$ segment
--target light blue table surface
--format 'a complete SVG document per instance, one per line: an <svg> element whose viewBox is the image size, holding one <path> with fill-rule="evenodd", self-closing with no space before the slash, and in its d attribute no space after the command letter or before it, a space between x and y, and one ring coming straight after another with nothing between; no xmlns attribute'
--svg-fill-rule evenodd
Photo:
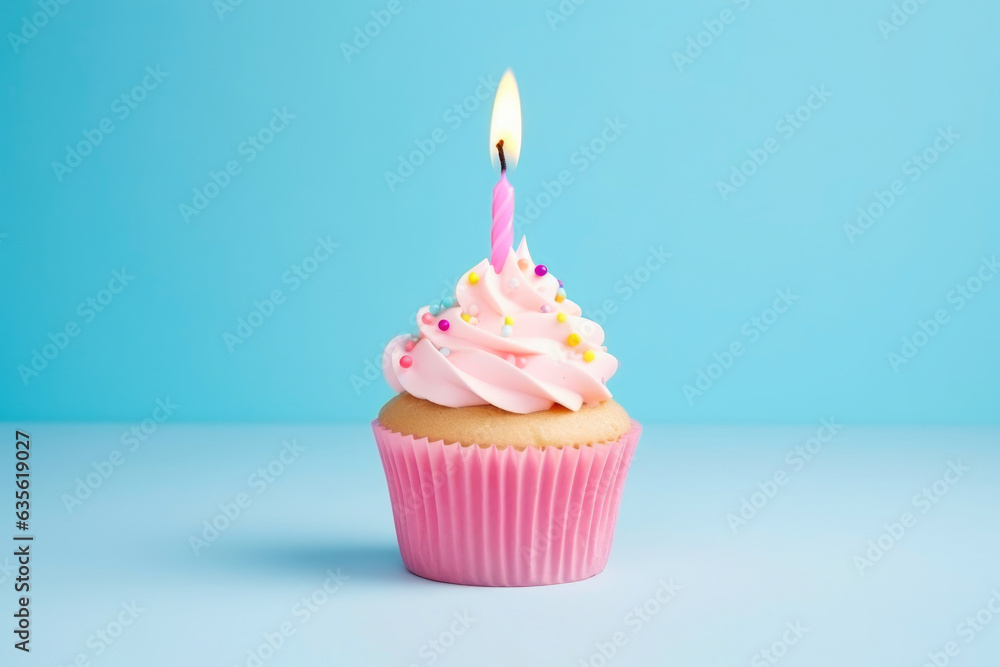
<svg viewBox="0 0 1000 667"><path fill-rule="evenodd" d="M162 425L134 450L120 441L128 425L7 424L31 432L33 445L32 653L26 657L10 648L10 628L4 628L3 665L296 665L792 665L911 666L939 663L968 667L1000 664L1000 612L1000 571L1000 428L885 428L844 426L808 461L793 453L821 428L818 424L786 427L647 427L630 473L609 565L603 574L581 583L528 589L485 589L441 584L414 577L403 568L396 545L386 487L369 427ZM228 526L196 553L189 540L242 492L252 500ZM66 498L115 451L121 464L83 501L67 509ZM14 601L10 557L0 557L0 604L9 627ZM300 449L270 482L250 477L274 460L291 439ZM743 498L763 506L734 532L726 515L739 513ZM891 547L870 567L859 560L880 540ZM773 497L755 496L761 483ZM785 484L769 487L777 472ZM280 648L267 649L266 635ZM9 541L13 525L0 534Z"/></svg>

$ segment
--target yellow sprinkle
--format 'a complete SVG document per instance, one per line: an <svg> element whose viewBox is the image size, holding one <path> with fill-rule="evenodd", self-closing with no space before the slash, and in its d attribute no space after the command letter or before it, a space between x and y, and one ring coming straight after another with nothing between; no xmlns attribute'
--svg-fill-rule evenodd
<svg viewBox="0 0 1000 667"><path fill-rule="evenodd" d="M560 303L565 300L565 296L557 294L556 298L555 296L555 301L558 303Z"/></svg>
<svg viewBox="0 0 1000 667"><path fill-rule="evenodd" d="M581 338L578 334L574 333L568 336L567 341L568 345L573 346L577 345L581 342Z"/></svg>
<svg viewBox="0 0 1000 667"><path fill-rule="evenodd" d="M565 322L567 320L567 316L565 313L561 312L557 314L557 321L561 323Z"/></svg>
<svg viewBox="0 0 1000 667"><path fill-rule="evenodd" d="M464 313L461 313L461 318L465 321L470 323L471 315L467 313L462 312Z"/></svg>
<svg viewBox="0 0 1000 667"><path fill-rule="evenodd" d="M583 356L584 361L588 362L592 362L596 358L596 354L594 350L587 350Z"/></svg>
<svg viewBox="0 0 1000 667"><path fill-rule="evenodd" d="M505 318L505 325L513 325L514 323L514 318L509 316L508 316L506 317Z"/></svg>
<svg viewBox="0 0 1000 667"><path fill-rule="evenodd" d="M479 281L479 277L478 273L474 272L470 272L468 276L468 280L470 284L475 284Z"/></svg>

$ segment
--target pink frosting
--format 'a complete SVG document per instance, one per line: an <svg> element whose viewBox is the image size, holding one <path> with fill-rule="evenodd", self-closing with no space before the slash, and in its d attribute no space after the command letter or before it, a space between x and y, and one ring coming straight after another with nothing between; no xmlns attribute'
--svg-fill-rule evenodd
<svg viewBox="0 0 1000 667"><path fill-rule="evenodd" d="M388 383L396 390L445 406L458 407L490 404L510 412L525 413L549 409L556 403L574 411L612 397L604 383L617 371L618 361L603 348L604 332L597 323L583 317L579 306L561 295L558 280L549 273L538 276L523 238L516 253L509 253L501 271L497 273L486 258L463 276L456 289L456 303L432 315L429 306L418 310L419 340L413 335L398 336L390 342L383 357L383 371ZM572 333L580 338L575 346L568 343ZM478 274L478 282L469 282L472 273ZM439 325L441 320L449 321L445 331ZM567 315L564 322L557 320L559 312ZM507 317L514 319L512 324L504 325Z"/></svg>

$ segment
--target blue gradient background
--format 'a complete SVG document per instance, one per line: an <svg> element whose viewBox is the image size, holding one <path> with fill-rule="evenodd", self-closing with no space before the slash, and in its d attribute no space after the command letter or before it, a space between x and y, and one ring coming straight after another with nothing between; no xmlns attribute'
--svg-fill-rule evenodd
<svg viewBox="0 0 1000 667"><path fill-rule="evenodd" d="M992 280L959 312L947 295L999 250L997 187L1000 4L928 2L885 40L879 30L894 2L584 2L563 23L549 24L559 0L462 3L401 0L402 11L348 63L341 48L390 1L269 3L247 0L220 17L212 0L147 3L71 1L16 50L10 40L39 4L13 0L0 6L0 436L0 477L8 479L15 428L32 433L34 645L30 657L0 646L1 664L70 665L81 653L95 665L240 665L336 567L351 579L266 665L430 665L419 650L466 610L479 620L435 665L595 664L595 645L623 628L623 616L673 577L682 590L608 665L746 665L797 619L810 630L780 665L924 665L998 589L1000 479L1000 280ZM488 253L490 193L496 177L487 159L490 96L458 124L450 111L509 66L518 76L524 114L524 152L512 179L522 220L563 169L574 179L527 227L533 256L550 267L587 312L615 305L605 324L609 347L623 362L611 390L646 427L625 493L609 569L585 583L527 589L482 589L436 584L407 574L399 558L385 483L367 423L390 394L376 369L384 342L411 327L412 313ZM843 230L945 127L961 138L853 245ZM726 521L785 464L785 456L831 417L845 429L735 534ZM293 437L307 450L206 549L196 555L189 543ZM871 570L859 573L855 561L955 460L971 469ZM243 169L201 214L185 222L177 208L232 159ZM287 300L232 354L222 337L276 288ZM886 358L942 307L951 319L911 362L894 371ZM781 148L725 202L715 184L773 136ZM61 182L51 164L106 117L116 128ZM999 615L951 663L957 667L996 666ZM747 352L691 402L681 390L736 340ZM145 612L99 657L87 641L133 599ZM390 189L384 174L440 128L447 138L402 184ZM82 330L26 385L17 370L71 321ZM313 251L319 236L340 244L331 258L295 291L281 277ZM774 302L776 289L798 295L795 306L752 344L742 328ZM136 278L90 323L77 310L123 268ZM251 163L240 143L268 124L276 107L296 117ZM815 86L834 94L790 139L774 125L806 101ZM168 75L126 119L111 105L158 65ZM673 58L727 9L734 20L681 72ZM13 612L9 524L0 524L0 618ZM598 137L610 118L628 127L583 171L579 150ZM621 286L661 246L671 259L631 294ZM162 425L151 421L166 400L177 406ZM126 448L136 428L149 434L135 452ZM115 451L125 451L124 462L102 477ZM0 518L12 508L3 485Z"/></svg>
<svg viewBox="0 0 1000 667"><path fill-rule="evenodd" d="M243 3L220 19L210 2L178 2L154 7L123 2L69 3L15 54L7 36L1 54L0 156L0 319L0 417L63 420L126 420L147 414L157 396L182 404L179 420L367 420L390 394L382 381L358 385L388 337L409 328L413 312L488 252L489 199L496 176L487 159L489 99L456 128L444 114L510 65L520 84L525 128L522 160L513 175L520 216L561 169L575 179L529 228L532 252L566 282L570 296L591 312L613 298L620 310L606 322L609 347L623 362L612 390L642 420L682 422L811 422L828 413L866 423L998 423L1000 281L987 285L911 362L894 373L886 357L939 308L950 308L946 295L1000 247L995 189L1000 62L994 32L1000 13L996 3L926 4L886 41L876 24L892 14L891 2L804 3L585 3L553 30L545 13L557 6L524 1L441 5L403 0L402 11L348 63L340 48L384 3ZM948 125L961 137L864 235L849 243L843 227ZM136 280L26 387L17 372L78 310L123 266ZM704 394L689 403L682 392L733 340L786 287L801 299ZM275 288L284 288L288 301L232 354L222 336ZM231 159L242 160L242 173L188 225L177 209ZM715 184L771 136L781 149L726 202ZM107 116L117 128L60 183L51 164ZM320 234L340 244L335 256L293 293L282 275L311 252ZM393 192L383 175L439 127L448 139ZM125 121L111 113L111 104L158 64L168 76ZM276 106L296 116L253 162L244 162L236 147L267 124ZM681 73L673 56L726 8L735 20ZM805 102L813 85L834 94L792 138L784 140L774 124ZM661 244L672 259L629 299L615 286ZM629 127L582 173L572 155L618 117ZM15 1L0 8L0 27L15 32L36 5Z"/></svg>

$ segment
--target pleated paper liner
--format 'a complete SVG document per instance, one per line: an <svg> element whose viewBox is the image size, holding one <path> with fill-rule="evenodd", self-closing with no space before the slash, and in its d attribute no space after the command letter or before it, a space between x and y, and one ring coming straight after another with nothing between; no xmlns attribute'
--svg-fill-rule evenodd
<svg viewBox="0 0 1000 667"><path fill-rule="evenodd" d="M630 430L618 441L567 448L524 449L468 446L412 438L386 429L377 420L371 423L386 475L400 551L406 568L421 577L449 583L485 586L534 586L578 581L599 574L607 563L628 468L641 433L641 425L633 419Z"/></svg>

